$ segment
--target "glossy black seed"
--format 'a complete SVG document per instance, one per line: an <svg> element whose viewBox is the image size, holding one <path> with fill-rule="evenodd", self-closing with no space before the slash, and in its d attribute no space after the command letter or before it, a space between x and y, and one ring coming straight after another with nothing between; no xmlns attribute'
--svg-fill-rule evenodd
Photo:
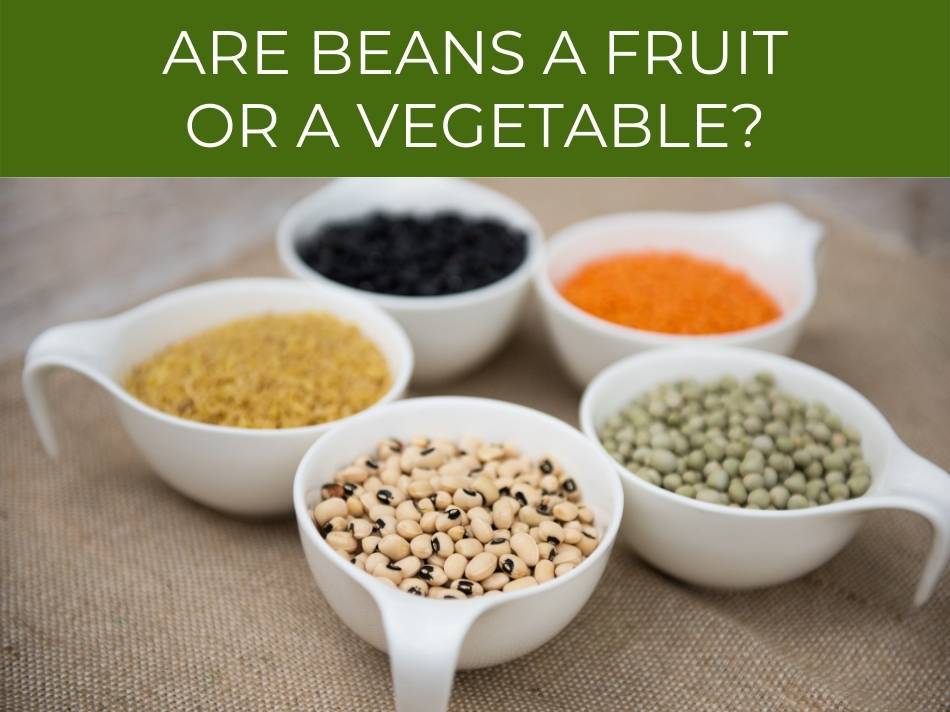
<svg viewBox="0 0 950 712"><path fill-rule="evenodd" d="M433 565L425 565L420 568L418 573L418 577L424 580L431 580L434 569Z"/></svg>
<svg viewBox="0 0 950 712"><path fill-rule="evenodd" d="M457 590L467 595L471 595L473 591L473 582L465 579L459 579L457 583Z"/></svg>
<svg viewBox="0 0 950 712"><path fill-rule="evenodd" d="M446 512L450 520L455 520L459 518L462 513L460 509L454 508L449 508Z"/></svg>
<svg viewBox="0 0 950 712"><path fill-rule="evenodd" d="M506 558L501 562L501 567L505 573L509 573L509 574L513 571L514 565L514 560L510 558Z"/></svg>
<svg viewBox="0 0 950 712"><path fill-rule="evenodd" d="M431 296L459 293L482 287L497 281L512 273L526 259L527 235L494 219L464 217L453 212L427 216L391 215L376 213L361 219L327 224L295 246L301 259L314 270L333 280L359 289L380 293L411 296Z"/></svg>
<svg viewBox="0 0 950 712"><path fill-rule="evenodd" d="M350 483L345 483L343 486L343 492L346 497L352 496L356 491L357 485Z"/></svg>
<svg viewBox="0 0 950 712"><path fill-rule="evenodd" d="M388 504L392 501L393 495L391 491L387 489L379 489L376 494L377 500L384 504Z"/></svg>

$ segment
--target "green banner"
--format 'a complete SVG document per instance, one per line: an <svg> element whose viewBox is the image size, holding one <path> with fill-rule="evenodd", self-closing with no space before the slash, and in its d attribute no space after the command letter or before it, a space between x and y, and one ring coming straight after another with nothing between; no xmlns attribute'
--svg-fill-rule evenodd
<svg viewBox="0 0 950 712"><path fill-rule="evenodd" d="M576 4L481 2L338 3L104 2L53 4L3 0L0 55L0 172L4 175L519 175L843 175L847 176L950 175L950 3L930 0L894 4L721 2L643 3L593 0Z"/></svg>

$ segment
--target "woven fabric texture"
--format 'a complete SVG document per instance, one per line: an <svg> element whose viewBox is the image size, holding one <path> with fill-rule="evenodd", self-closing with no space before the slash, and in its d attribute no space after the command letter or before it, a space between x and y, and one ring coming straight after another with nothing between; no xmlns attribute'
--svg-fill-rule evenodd
<svg viewBox="0 0 950 712"><path fill-rule="evenodd" d="M358 639L337 619L310 579L292 520L259 523L234 520L193 503L166 487L142 462L120 429L107 397L89 382L70 374L57 374L52 384L64 441L60 461L46 459L30 424L21 393L19 358L0 367L0 708L15 710L383 710L393 708L387 658ZM911 608L911 598L929 542L930 526L911 514L874 513L850 545L824 567L790 584L759 591L729 593L695 589L665 577L618 547L604 578L581 615L553 642L507 666L457 674L451 708L460 711L680 709L727 710L937 710L950 708L950 583L946 574L934 598L922 609ZM796 356L844 379L870 397L912 447L945 468L950 467L946 422L950 407L950 282L946 268L903 255L885 253L854 237L852 228L835 225L826 246L820 297ZM504 352L476 373L440 391L516 400L575 422L578 395L555 366L534 312ZM274 273L276 268L269 249L246 257L231 273Z"/></svg>

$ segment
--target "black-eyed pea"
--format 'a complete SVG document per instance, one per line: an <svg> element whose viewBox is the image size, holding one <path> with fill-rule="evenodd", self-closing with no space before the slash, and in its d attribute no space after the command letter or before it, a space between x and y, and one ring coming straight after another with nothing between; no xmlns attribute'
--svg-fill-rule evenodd
<svg viewBox="0 0 950 712"><path fill-rule="evenodd" d="M466 480L471 469L466 461L460 458L455 458L444 463L438 469L438 474L443 478L448 478L454 480Z"/></svg>
<svg viewBox="0 0 950 712"><path fill-rule="evenodd" d="M537 586L538 584L537 580L532 576L526 576L516 579L514 579L505 585L502 590L505 592L511 592Z"/></svg>
<svg viewBox="0 0 950 712"><path fill-rule="evenodd" d="M363 518L351 520L348 526L349 530L357 540L362 540L372 534L374 530L374 524L367 519Z"/></svg>
<svg viewBox="0 0 950 712"><path fill-rule="evenodd" d="M410 546L408 541L397 534L391 534L383 537L378 546L378 551L388 557L390 560L397 561L409 555L410 553Z"/></svg>
<svg viewBox="0 0 950 712"><path fill-rule="evenodd" d="M335 517L345 517L348 513L346 502L342 498L336 497L332 497L321 502L314 507L313 514L313 519L320 528Z"/></svg>
<svg viewBox="0 0 950 712"><path fill-rule="evenodd" d="M368 513L371 508L379 505L374 493L364 490L359 496L359 500L363 507L364 511Z"/></svg>
<svg viewBox="0 0 950 712"><path fill-rule="evenodd" d="M470 529L474 538L484 545L491 541L493 537L493 530L490 518L487 522L479 518L472 518L470 522Z"/></svg>
<svg viewBox="0 0 950 712"><path fill-rule="evenodd" d="M551 580L555 577L555 566L549 559L541 559L534 568L533 575L538 582L541 583Z"/></svg>
<svg viewBox="0 0 950 712"><path fill-rule="evenodd" d="M425 581L431 586L441 586L447 582L448 578L441 566L427 563L421 567L417 573L417 577Z"/></svg>
<svg viewBox="0 0 950 712"><path fill-rule="evenodd" d="M468 561L465 557L458 553L454 553L447 557L443 569L450 580L463 578Z"/></svg>
<svg viewBox="0 0 950 712"><path fill-rule="evenodd" d="M433 554L432 541L431 535L425 533L421 533L415 537L410 541L410 549L413 555L421 559L427 559Z"/></svg>
<svg viewBox="0 0 950 712"><path fill-rule="evenodd" d="M483 462L487 462L502 459L505 455L505 450L503 446L498 444L483 444L475 453L476 457Z"/></svg>
<svg viewBox="0 0 950 712"><path fill-rule="evenodd" d="M539 461L538 466L539 470L545 475L549 474L560 475L561 473L561 468L559 462L552 456L549 455L544 457Z"/></svg>
<svg viewBox="0 0 950 712"><path fill-rule="evenodd" d="M522 523L529 527L539 525L544 519L534 506L529 505L520 507L517 517L518 522Z"/></svg>
<svg viewBox="0 0 950 712"><path fill-rule="evenodd" d="M408 486L407 490L410 497L417 500L429 497L435 493L435 489L428 479L413 479Z"/></svg>
<svg viewBox="0 0 950 712"><path fill-rule="evenodd" d="M404 577L415 577L422 565L421 560L417 557L409 555L393 563L403 572Z"/></svg>
<svg viewBox="0 0 950 712"><path fill-rule="evenodd" d="M401 490L393 486L383 486L378 489L375 494L378 501L382 504L394 507L406 499L406 494Z"/></svg>
<svg viewBox="0 0 950 712"><path fill-rule="evenodd" d="M560 577L568 573L574 569L576 565L575 563L563 563L555 566L555 576Z"/></svg>
<svg viewBox="0 0 950 712"><path fill-rule="evenodd" d="M441 490L436 492L434 502L436 509L440 510L444 510L453 505L452 502L451 494Z"/></svg>
<svg viewBox="0 0 950 712"><path fill-rule="evenodd" d="M388 578L382 577L378 577L374 576L374 581L391 588L397 589L398 585Z"/></svg>
<svg viewBox="0 0 950 712"><path fill-rule="evenodd" d="M429 511L423 513L420 520L420 525L423 532L431 534L437 532L437 521L440 513L436 511Z"/></svg>
<svg viewBox="0 0 950 712"><path fill-rule="evenodd" d="M508 537L495 537L486 544L484 548L486 552L489 552L499 557L503 555L511 552L510 541Z"/></svg>
<svg viewBox="0 0 950 712"><path fill-rule="evenodd" d="M398 459L392 458L384 467L378 475L383 485L388 486L394 486L399 482L403 474Z"/></svg>
<svg viewBox="0 0 950 712"><path fill-rule="evenodd" d="M554 494L559 491L560 485L558 479L554 474L542 476L540 480L539 485L544 494Z"/></svg>
<svg viewBox="0 0 950 712"><path fill-rule="evenodd" d="M564 528L564 542L575 545L579 544L583 537L580 529L574 528Z"/></svg>
<svg viewBox="0 0 950 712"><path fill-rule="evenodd" d="M354 465L351 465L339 471L336 475L338 481L361 485L368 481L370 478L369 472L366 468Z"/></svg>
<svg viewBox="0 0 950 712"><path fill-rule="evenodd" d="M404 447L400 455L400 467L403 472L409 473L415 468L421 466L420 461L420 455L422 448L417 445L410 444Z"/></svg>
<svg viewBox="0 0 950 712"><path fill-rule="evenodd" d="M349 554L355 554L359 548L359 544L350 532L344 530L340 531L333 531L326 535L326 542L334 549Z"/></svg>
<svg viewBox="0 0 950 712"><path fill-rule="evenodd" d="M481 507L484 502L483 496L476 491L463 486L455 490L453 497L453 503L459 508L464 511L477 507Z"/></svg>
<svg viewBox="0 0 950 712"><path fill-rule="evenodd" d="M522 458L513 457L505 460L497 465L497 472L500 477L509 478L514 478L523 472L527 471L530 467L530 463Z"/></svg>
<svg viewBox="0 0 950 712"><path fill-rule="evenodd" d="M408 593L424 597L427 596L429 589L429 585L424 580L417 578L406 578L399 585L399 589Z"/></svg>
<svg viewBox="0 0 950 712"><path fill-rule="evenodd" d="M464 599L467 597L461 592L450 588L440 587L430 587L428 597L436 599Z"/></svg>
<svg viewBox="0 0 950 712"><path fill-rule="evenodd" d="M519 481L532 487L538 491L541 496L540 483L543 476L539 470L535 468L517 478Z"/></svg>
<svg viewBox="0 0 950 712"><path fill-rule="evenodd" d="M383 517L391 517L395 519L395 509L393 506L377 503L368 510L368 515L370 519L374 521Z"/></svg>
<svg viewBox="0 0 950 712"><path fill-rule="evenodd" d="M488 552L480 552L469 561L468 560L464 569L464 576L474 581L480 582L491 576L496 570L498 562L498 558L495 554Z"/></svg>
<svg viewBox="0 0 950 712"><path fill-rule="evenodd" d="M493 462L479 463L476 469L473 470L472 475L473 477L477 473L496 481L498 477L497 462L491 461Z"/></svg>
<svg viewBox="0 0 950 712"><path fill-rule="evenodd" d="M486 592L491 591L499 591L512 579L505 573L497 571L481 582L483 588Z"/></svg>
<svg viewBox="0 0 950 712"><path fill-rule="evenodd" d="M349 560L354 565L359 569L365 571L365 565L368 555L364 552L360 552Z"/></svg>
<svg viewBox="0 0 950 712"><path fill-rule="evenodd" d="M473 435L464 435L459 441L459 445L460 451L464 454L473 454L481 447L482 443L481 439Z"/></svg>
<svg viewBox="0 0 950 712"><path fill-rule="evenodd" d="M356 518L364 516L366 511L361 499L353 495L346 500L348 512L349 516L356 517Z"/></svg>
<svg viewBox="0 0 950 712"><path fill-rule="evenodd" d="M348 495L346 495L342 484L335 482L329 483L322 486L320 490L322 500L333 498L344 498Z"/></svg>
<svg viewBox="0 0 950 712"><path fill-rule="evenodd" d="M334 517L321 528L321 531L325 536L331 532L348 530L348 522L347 518L340 516L342 517Z"/></svg>
<svg viewBox="0 0 950 712"><path fill-rule="evenodd" d="M522 482L518 482L510 487L511 496L523 507L529 505L536 508L541 502L541 492L537 489L529 484Z"/></svg>
<svg viewBox="0 0 950 712"><path fill-rule="evenodd" d="M512 524L511 531L512 535L519 533L530 533L531 527L527 524L523 522L516 522Z"/></svg>
<svg viewBox="0 0 950 712"><path fill-rule="evenodd" d="M583 559L583 555L581 551L578 547L566 543L557 546L557 553L553 561L556 567L561 564L565 563L578 564Z"/></svg>
<svg viewBox="0 0 950 712"><path fill-rule="evenodd" d="M423 515L427 513L436 511L435 506L433 500L435 495L419 500L416 503L417 508Z"/></svg>
<svg viewBox="0 0 950 712"><path fill-rule="evenodd" d="M436 554L432 554L426 559L426 563L435 566L439 567L440 569L444 566L445 558L440 556Z"/></svg>
<svg viewBox="0 0 950 712"><path fill-rule="evenodd" d="M582 532L581 540L577 545L584 556L589 556L597 546L599 542L599 536L596 530L592 527L586 527Z"/></svg>
<svg viewBox="0 0 950 712"><path fill-rule="evenodd" d="M549 559L553 559L556 554L556 547L548 542L538 542L539 558L540 560Z"/></svg>
<svg viewBox="0 0 950 712"><path fill-rule="evenodd" d="M413 501L409 500L405 500L398 505L395 509L395 514L397 521L408 520L419 522L421 519L421 514Z"/></svg>
<svg viewBox="0 0 950 712"><path fill-rule="evenodd" d="M553 521L548 520L540 523L538 526L541 540L546 541L556 546L565 540L565 533L563 527Z"/></svg>
<svg viewBox="0 0 950 712"><path fill-rule="evenodd" d="M492 516L493 526L497 529L509 529L512 524L516 510L510 503L512 500L507 497L502 497L494 502L492 506Z"/></svg>
<svg viewBox="0 0 950 712"><path fill-rule="evenodd" d="M363 538L360 543L363 551L368 554L375 553L382 538L376 534L372 534Z"/></svg>
<svg viewBox="0 0 950 712"><path fill-rule="evenodd" d="M593 513L585 506L580 506L578 509L578 519L584 524L590 524L594 521Z"/></svg>
<svg viewBox="0 0 950 712"><path fill-rule="evenodd" d="M521 578L528 575L529 571L527 564L519 557L513 554L507 554L500 557L498 563L499 568L513 579Z"/></svg>
<svg viewBox="0 0 950 712"><path fill-rule="evenodd" d="M462 578L451 582L450 587L451 588L458 591L469 597L476 596L481 596L484 592L483 587L478 583L465 578Z"/></svg>
<svg viewBox="0 0 950 712"><path fill-rule="evenodd" d="M537 542L534 537L527 533L518 533L512 535L510 545L513 552L529 567L535 566L538 562L540 556Z"/></svg>
<svg viewBox="0 0 950 712"><path fill-rule="evenodd" d="M567 500L577 502L580 498L580 491L574 479L568 477L561 482L561 488L564 492Z"/></svg>
<svg viewBox="0 0 950 712"><path fill-rule="evenodd" d="M403 445L399 440L392 438L379 442L377 449L377 452L379 459L384 460L394 455L398 456L403 451Z"/></svg>
<svg viewBox="0 0 950 712"><path fill-rule="evenodd" d="M491 526L492 520L491 514L484 506L477 506L465 511L469 518L470 523L477 519L480 519Z"/></svg>
<svg viewBox="0 0 950 712"><path fill-rule="evenodd" d="M394 535L396 531L396 517L386 516L374 520L377 531L381 536Z"/></svg>
<svg viewBox="0 0 950 712"><path fill-rule="evenodd" d="M397 521L396 529L396 533L407 541L410 541L417 536L423 533L419 522L409 519L405 519Z"/></svg>
<svg viewBox="0 0 950 712"><path fill-rule="evenodd" d="M438 469L445 461L445 454L434 447L428 446L420 451L416 466L434 469Z"/></svg>
<svg viewBox="0 0 950 712"><path fill-rule="evenodd" d="M404 577L404 574L401 568L395 563L388 563L385 565L377 565L373 570L372 575L379 578L384 578L389 580L398 586Z"/></svg>
<svg viewBox="0 0 950 712"><path fill-rule="evenodd" d="M454 542L449 535L444 532L438 532L432 535L431 544L433 553L442 557L446 558L454 553Z"/></svg>
<svg viewBox="0 0 950 712"><path fill-rule="evenodd" d="M438 478L437 483L437 489L446 492L451 496L459 489L466 487L469 483L468 478L463 475L443 475Z"/></svg>
<svg viewBox="0 0 950 712"><path fill-rule="evenodd" d="M484 551L484 546L477 538L463 538L455 543L455 552L460 553L468 559L471 559Z"/></svg>
<svg viewBox="0 0 950 712"><path fill-rule="evenodd" d="M562 522L568 522L576 520L579 513L578 508L574 503L567 501L563 501L553 507L552 512L555 518Z"/></svg>
<svg viewBox="0 0 950 712"><path fill-rule="evenodd" d="M446 532L455 543L466 537L466 528L460 525L455 526L450 528Z"/></svg>
<svg viewBox="0 0 950 712"><path fill-rule="evenodd" d="M374 574L377 567L383 567L390 563L390 559L380 552L370 553L365 561L364 568L367 573Z"/></svg>
<svg viewBox="0 0 950 712"><path fill-rule="evenodd" d="M494 481L491 477L481 474L472 484L470 488L482 495L485 504L491 506L500 496L498 489Z"/></svg>

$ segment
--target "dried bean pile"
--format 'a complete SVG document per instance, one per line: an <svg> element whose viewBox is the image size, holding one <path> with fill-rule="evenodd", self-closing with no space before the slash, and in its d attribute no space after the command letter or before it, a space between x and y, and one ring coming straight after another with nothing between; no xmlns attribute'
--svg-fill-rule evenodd
<svg viewBox="0 0 950 712"><path fill-rule="evenodd" d="M707 502L751 509L790 510L831 503L863 495L871 485L871 471L863 456L860 434L821 403L807 403L777 388L772 374L764 373L741 383L730 375L704 385L691 380L659 385L607 420L599 433L602 444L616 460L641 479L681 495Z"/></svg>
<svg viewBox="0 0 950 712"><path fill-rule="evenodd" d="M404 443L394 439L380 443L375 454L361 457L337 473L335 481L321 488L322 501L311 511L316 526L331 547L356 565L384 582L412 594L434 598L464 598L529 588L566 574L596 549L600 539L590 510L583 503L576 483L550 456L537 461L521 456L513 446L484 442L470 436L457 443L437 438L415 437Z"/></svg>
<svg viewBox="0 0 950 712"><path fill-rule="evenodd" d="M296 248L301 259L313 269L328 278L354 288L378 293L408 296L437 296L469 291L494 283L516 270L526 257L527 241L525 234L493 219L468 217L455 213L441 213L430 217L374 214L362 219L325 225L310 238L299 243Z"/></svg>

